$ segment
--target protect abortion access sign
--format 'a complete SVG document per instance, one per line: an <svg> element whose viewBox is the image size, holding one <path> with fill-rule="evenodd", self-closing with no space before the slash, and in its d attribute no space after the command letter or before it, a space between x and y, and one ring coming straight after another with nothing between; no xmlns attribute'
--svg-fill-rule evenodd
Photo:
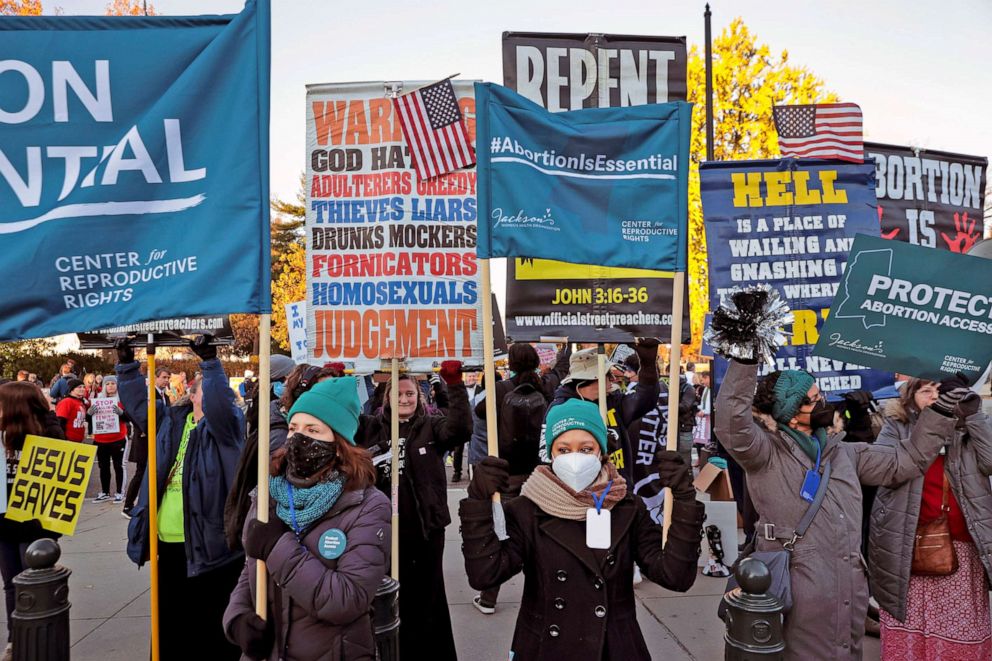
<svg viewBox="0 0 992 661"><path fill-rule="evenodd" d="M855 240L844 276L814 351L815 355L854 362L924 378L936 380L961 371L974 383L992 360L992 260L859 235Z"/></svg>

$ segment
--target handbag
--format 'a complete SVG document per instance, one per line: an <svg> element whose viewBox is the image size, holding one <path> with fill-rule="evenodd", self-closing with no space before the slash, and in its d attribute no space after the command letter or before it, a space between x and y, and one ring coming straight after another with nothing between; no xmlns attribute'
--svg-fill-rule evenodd
<svg viewBox="0 0 992 661"><path fill-rule="evenodd" d="M768 567L771 578L771 585L767 593L775 597L782 605L782 614L786 614L791 610L793 603L790 570L791 554L796 542L803 538L824 500L831 473L831 465L828 460L824 465L824 470L814 497L790 539L782 544L782 550L768 551L754 551L754 539L743 549L727 582L725 594L739 587L736 577L737 564L743 559L748 557L760 560ZM717 615L724 620L727 608L725 599L721 599Z"/></svg>
<svg viewBox="0 0 992 661"><path fill-rule="evenodd" d="M919 576L945 576L955 573L958 568L958 561L951 537L948 517L949 507L949 481L945 470L943 477L941 512L937 519L924 523L918 523L912 557L911 574Z"/></svg>

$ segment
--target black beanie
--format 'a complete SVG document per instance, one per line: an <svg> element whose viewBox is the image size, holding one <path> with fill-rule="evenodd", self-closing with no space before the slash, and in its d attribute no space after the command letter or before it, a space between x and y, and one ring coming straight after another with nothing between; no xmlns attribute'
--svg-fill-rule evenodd
<svg viewBox="0 0 992 661"><path fill-rule="evenodd" d="M68 394L72 392L76 388L85 384L82 382L84 381L74 378L68 380L66 393Z"/></svg>

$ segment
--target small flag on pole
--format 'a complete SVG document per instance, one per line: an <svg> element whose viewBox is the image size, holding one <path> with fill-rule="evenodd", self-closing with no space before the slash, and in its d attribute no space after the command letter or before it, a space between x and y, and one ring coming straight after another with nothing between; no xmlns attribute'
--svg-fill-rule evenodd
<svg viewBox="0 0 992 661"><path fill-rule="evenodd" d="M783 157L835 159L859 163L864 161L863 132L863 119L860 107L852 103L837 103L833 104L774 106L773 116L778 134L779 146Z"/></svg>
<svg viewBox="0 0 992 661"><path fill-rule="evenodd" d="M450 79L447 79L393 99L394 107L399 117L405 140L410 151L419 181L427 180L475 163L476 159Z"/></svg>

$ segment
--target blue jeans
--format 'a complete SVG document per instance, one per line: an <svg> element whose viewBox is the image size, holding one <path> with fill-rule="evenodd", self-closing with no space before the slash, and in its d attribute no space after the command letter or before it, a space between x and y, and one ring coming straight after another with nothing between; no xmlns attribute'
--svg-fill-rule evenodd
<svg viewBox="0 0 992 661"><path fill-rule="evenodd" d="M13 542L0 540L0 573L2 577L6 611L8 634L8 643L11 639L12 617L15 605L15 587L12 579L26 568L25 555L29 542Z"/></svg>

